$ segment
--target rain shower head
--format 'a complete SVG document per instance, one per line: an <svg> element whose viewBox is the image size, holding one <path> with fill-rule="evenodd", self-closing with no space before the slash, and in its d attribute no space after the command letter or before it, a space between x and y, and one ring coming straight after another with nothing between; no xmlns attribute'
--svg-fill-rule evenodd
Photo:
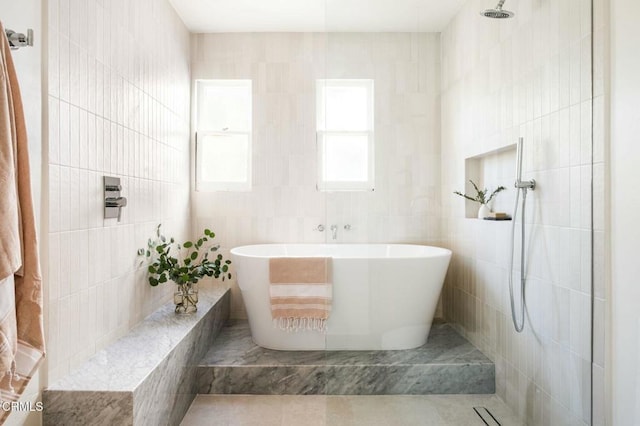
<svg viewBox="0 0 640 426"><path fill-rule="evenodd" d="M489 18L498 19L504 19L513 17L515 15L513 12L502 9L505 0L500 0L498 4L495 9L487 9L480 12L481 15Z"/></svg>

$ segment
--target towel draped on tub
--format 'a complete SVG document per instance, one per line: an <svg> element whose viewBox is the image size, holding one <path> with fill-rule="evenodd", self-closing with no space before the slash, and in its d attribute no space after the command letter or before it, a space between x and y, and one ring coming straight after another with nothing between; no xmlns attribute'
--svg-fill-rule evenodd
<svg viewBox="0 0 640 426"><path fill-rule="evenodd" d="M42 288L34 212L31 191L27 136L22 102L8 41L3 27L0 22L0 400L6 402L18 400L21 394L39 365L44 355ZM0 410L0 425L8 414L9 410Z"/></svg>
<svg viewBox="0 0 640 426"><path fill-rule="evenodd" d="M332 303L332 286L330 278L330 266L331 258L315 257L303 257L299 258L271 258L269 264L270 288L270 297L272 317L276 326L286 331L309 330L317 330L321 332L326 332L326 323L331 311Z"/></svg>

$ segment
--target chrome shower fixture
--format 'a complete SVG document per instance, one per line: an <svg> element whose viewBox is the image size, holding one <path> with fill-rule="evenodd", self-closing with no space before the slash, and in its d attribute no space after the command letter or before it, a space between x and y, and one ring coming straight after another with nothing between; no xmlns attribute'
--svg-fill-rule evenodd
<svg viewBox="0 0 640 426"><path fill-rule="evenodd" d="M510 253L509 284L510 302L512 319L516 332L520 333L524 329L525 315L525 286L526 282L525 271L525 239L526 235L525 228L525 214L527 190L535 190L536 186L535 180L530 180L522 181L523 138L520 137L517 144L516 161L516 181L515 179L516 197L511 230ZM520 192L522 192L521 229L520 260L520 314L518 319L517 310L515 302L513 276L515 227L518 209Z"/></svg>
<svg viewBox="0 0 640 426"><path fill-rule="evenodd" d="M513 17L515 15L514 12L509 11L502 8L506 0L499 0L499 2L495 9L487 9L480 12L481 15L489 18L498 19L504 19Z"/></svg>
<svg viewBox="0 0 640 426"><path fill-rule="evenodd" d="M516 155L517 159L515 188L520 189L522 188L527 189L535 190L536 184L535 179L524 181L523 182L521 178L522 174L522 168L523 146L523 139L524 138L520 137L517 144L517 150Z"/></svg>
<svg viewBox="0 0 640 426"><path fill-rule="evenodd" d="M32 46L34 45L34 33L33 29L28 29L26 35L22 33L18 33L10 29L6 29L5 32L7 38L9 42L10 50L16 50L21 47Z"/></svg>

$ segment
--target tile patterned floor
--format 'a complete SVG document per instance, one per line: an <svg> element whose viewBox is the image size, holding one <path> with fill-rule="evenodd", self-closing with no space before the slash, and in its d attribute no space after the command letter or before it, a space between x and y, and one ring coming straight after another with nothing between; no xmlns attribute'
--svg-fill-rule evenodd
<svg viewBox="0 0 640 426"><path fill-rule="evenodd" d="M502 426L523 426L496 395L487 395L369 396L331 396L311 395L305 396L291 395L281 396L245 395L198 395L181 423L184 426L245 426L249 425L272 426L405 426L419 425L440 426L481 426L486 425L475 412L472 407L487 407Z"/></svg>

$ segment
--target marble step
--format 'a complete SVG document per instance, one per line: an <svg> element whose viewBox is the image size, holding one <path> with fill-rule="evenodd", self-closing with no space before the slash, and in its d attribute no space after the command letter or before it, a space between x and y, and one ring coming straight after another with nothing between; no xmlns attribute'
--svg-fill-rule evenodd
<svg viewBox="0 0 640 426"><path fill-rule="evenodd" d="M427 343L416 349L396 351L278 351L265 349L256 345L252 342L247 322L234 322L223 329L214 344L197 367L197 388L199 394L319 395L415 395L438 394L495 394L495 364L447 324L434 324Z"/></svg>

